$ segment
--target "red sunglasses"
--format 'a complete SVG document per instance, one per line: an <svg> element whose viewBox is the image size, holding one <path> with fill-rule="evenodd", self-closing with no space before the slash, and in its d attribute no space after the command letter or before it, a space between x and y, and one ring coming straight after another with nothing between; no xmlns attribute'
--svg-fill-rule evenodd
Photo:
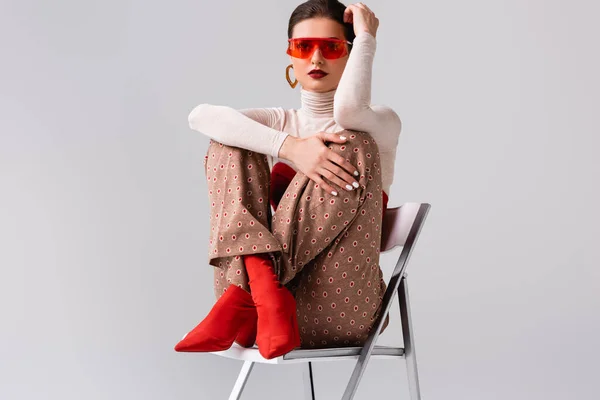
<svg viewBox="0 0 600 400"><path fill-rule="evenodd" d="M288 40L288 47L286 53L296 58L307 59L312 55L317 46L325 59L338 59L348 54L348 49L346 44L352 45L352 43L343 39L329 38L293 38Z"/></svg>

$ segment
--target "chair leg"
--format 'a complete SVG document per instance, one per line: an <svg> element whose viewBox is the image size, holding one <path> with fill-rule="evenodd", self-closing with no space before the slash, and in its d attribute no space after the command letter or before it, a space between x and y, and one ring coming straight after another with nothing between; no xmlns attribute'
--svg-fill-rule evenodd
<svg viewBox="0 0 600 400"><path fill-rule="evenodd" d="M304 387L305 397L304 395L305 400L316 400L315 395L312 364L311 362L307 362L304 368Z"/></svg>
<svg viewBox="0 0 600 400"><path fill-rule="evenodd" d="M242 392L246 384L251 371L255 363L251 361L245 361L239 374L233 389L229 397L229 400L240 400Z"/></svg>
<svg viewBox="0 0 600 400"><path fill-rule="evenodd" d="M342 400L353 400L362 376L366 368L371 355L375 346L376 341L378 337L378 333L376 334L372 333L367 340L362 349L356 364L342 398ZM383 324L383 313L379 321Z"/></svg>
<svg viewBox="0 0 600 400"><path fill-rule="evenodd" d="M408 286L406 277L404 276L401 280L399 289L398 289L401 318L404 346L405 357L407 366L409 391L411 400L421 400L416 358L414 344L414 333L412 325L409 299Z"/></svg>

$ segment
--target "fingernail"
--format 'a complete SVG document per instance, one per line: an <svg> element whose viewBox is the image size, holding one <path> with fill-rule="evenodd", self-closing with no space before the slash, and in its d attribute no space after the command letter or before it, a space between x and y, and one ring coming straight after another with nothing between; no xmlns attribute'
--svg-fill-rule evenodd
<svg viewBox="0 0 600 400"><path fill-rule="evenodd" d="M353 186L352 186L348 184L347 183L346 188L349 190L353 190Z"/></svg>
<svg viewBox="0 0 600 400"><path fill-rule="evenodd" d="M358 182L353 182L352 185L356 188L360 187L359 186Z"/></svg>
<svg viewBox="0 0 600 400"><path fill-rule="evenodd" d="M335 196L337 196L338 195L336 191L332 191L331 193Z"/></svg>
<svg viewBox="0 0 600 400"><path fill-rule="evenodd" d="M346 140L346 137L345 136L341 136L340 137L342 140Z"/></svg>
<svg viewBox="0 0 600 400"><path fill-rule="evenodd" d="M359 172L358 171L354 171L354 175L357 176L359 175Z"/></svg>

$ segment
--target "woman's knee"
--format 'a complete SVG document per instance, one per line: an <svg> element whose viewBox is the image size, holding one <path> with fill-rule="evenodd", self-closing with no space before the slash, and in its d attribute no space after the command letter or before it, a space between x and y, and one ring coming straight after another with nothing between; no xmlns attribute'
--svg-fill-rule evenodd
<svg viewBox="0 0 600 400"><path fill-rule="evenodd" d="M346 143L330 143L328 147L345 158L351 163L355 163L354 167L358 168L360 171L366 167L370 167L375 164L379 165L379 149L375 140L370 133L362 131L347 130L344 130L337 133L344 136L347 138Z"/></svg>
<svg viewBox="0 0 600 400"><path fill-rule="evenodd" d="M369 181L381 187L381 170L379 149L377 144L373 137L368 132L349 130L345 130L338 133L347 137L346 143L331 143L327 146L338 154L342 156L359 171L360 175L359 179L359 183L364 189Z"/></svg>
<svg viewBox="0 0 600 400"><path fill-rule="evenodd" d="M225 153L228 157L243 158L254 158L262 160L265 159L266 161L266 155L262 153L234 146L227 145L213 139L210 139L209 146L207 151L207 155L214 154L214 158L220 153Z"/></svg>

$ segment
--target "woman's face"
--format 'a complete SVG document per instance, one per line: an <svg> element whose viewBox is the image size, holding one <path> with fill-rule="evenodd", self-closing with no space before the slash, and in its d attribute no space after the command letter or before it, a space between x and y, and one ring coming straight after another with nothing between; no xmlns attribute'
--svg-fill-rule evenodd
<svg viewBox="0 0 600 400"><path fill-rule="evenodd" d="M337 88L348 59L348 54L338 59L325 59L317 47L311 56L306 59L295 58L290 56L291 63L293 64L293 72L294 76L299 82L304 90L316 92L326 92ZM311 18L302 21L294 26L291 38L310 37L336 38L346 40L342 24L328 18ZM315 68L323 70L327 75L319 79L311 77L308 73Z"/></svg>

